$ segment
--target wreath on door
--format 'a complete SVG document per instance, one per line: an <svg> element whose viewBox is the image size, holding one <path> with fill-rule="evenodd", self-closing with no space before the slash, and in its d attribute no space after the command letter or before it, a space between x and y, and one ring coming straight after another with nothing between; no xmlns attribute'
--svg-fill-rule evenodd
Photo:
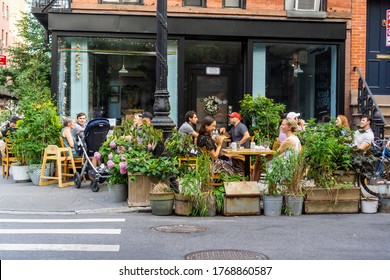
<svg viewBox="0 0 390 280"><path fill-rule="evenodd" d="M219 112L220 109L218 105L222 103L221 102L216 96L209 96L203 99L204 103L205 101L204 111L209 114L213 115Z"/></svg>

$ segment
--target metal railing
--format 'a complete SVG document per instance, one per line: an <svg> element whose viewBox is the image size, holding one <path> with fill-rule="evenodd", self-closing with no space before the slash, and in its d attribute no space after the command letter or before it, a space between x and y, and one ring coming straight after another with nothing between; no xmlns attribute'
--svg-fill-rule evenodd
<svg viewBox="0 0 390 280"><path fill-rule="evenodd" d="M358 86L358 112L359 114L371 116L372 120L371 127L373 131L376 138L384 139L384 128L386 124L386 121L371 91L371 90L358 67L354 67L354 71L357 71L359 75Z"/></svg>
<svg viewBox="0 0 390 280"><path fill-rule="evenodd" d="M34 0L32 4L32 7L35 8L41 8L42 10L42 12L46 12L51 9L52 10L58 11L62 11L69 10L71 5L72 0Z"/></svg>

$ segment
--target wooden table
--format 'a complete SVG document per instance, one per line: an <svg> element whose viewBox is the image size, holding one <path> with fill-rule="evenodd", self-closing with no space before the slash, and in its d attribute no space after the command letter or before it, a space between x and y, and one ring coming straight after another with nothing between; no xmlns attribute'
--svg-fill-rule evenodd
<svg viewBox="0 0 390 280"><path fill-rule="evenodd" d="M232 148L226 148L221 150L228 156L235 156L240 155L245 157L245 166L244 173L245 177L250 175L250 157L253 156L262 155L264 156L269 155L273 155L277 152L272 150L266 149L258 149L242 148L235 150L230 149Z"/></svg>

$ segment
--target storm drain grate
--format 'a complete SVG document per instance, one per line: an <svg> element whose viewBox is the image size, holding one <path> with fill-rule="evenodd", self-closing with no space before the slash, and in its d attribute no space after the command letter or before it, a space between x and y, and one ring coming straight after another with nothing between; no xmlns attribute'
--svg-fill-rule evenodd
<svg viewBox="0 0 390 280"><path fill-rule="evenodd" d="M163 226L153 227L151 229L155 231L170 233L192 233L203 232L208 230L207 228L189 225L167 225Z"/></svg>
<svg viewBox="0 0 390 280"><path fill-rule="evenodd" d="M270 258L265 255L260 253L249 251L241 250L221 249L216 250L207 250L194 252L189 254L185 255L185 260L267 260Z"/></svg>

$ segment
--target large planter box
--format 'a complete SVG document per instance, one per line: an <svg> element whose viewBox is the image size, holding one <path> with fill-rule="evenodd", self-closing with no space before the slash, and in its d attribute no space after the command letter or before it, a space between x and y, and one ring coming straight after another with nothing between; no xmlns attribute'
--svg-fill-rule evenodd
<svg viewBox="0 0 390 280"><path fill-rule="evenodd" d="M325 189L310 187L306 188L306 192L304 206L305 213L309 214L326 213L359 213L360 193L360 188L356 187L349 189L335 189L331 191Z"/></svg>
<svg viewBox="0 0 390 280"><path fill-rule="evenodd" d="M159 180L156 178L144 175L143 173L136 173L134 174L128 174L129 178L128 179L128 199L127 199L129 207L140 206L150 206L149 192L152 190L153 184L157 184ZM136 177L136 181L131 181L130 176L134 175Z"/></svg>
<svg viewBox="0 0 390 280"><path fill-rule="evenodd" d="M357 180L357 174L355 171L345 170L338 170L333 172L333 175L336 181L340 183L350 183L354 186L356 186Z"/></svg>
<svg viewBox="0 0 390 280"><path fill-rule="evenodd" d="M260 215L260 193L258 185L256 181L243 181L241 182L225 182L224 185L226 193L224 203L224 209L223 214L227 216L234 215Z"/></svg>

